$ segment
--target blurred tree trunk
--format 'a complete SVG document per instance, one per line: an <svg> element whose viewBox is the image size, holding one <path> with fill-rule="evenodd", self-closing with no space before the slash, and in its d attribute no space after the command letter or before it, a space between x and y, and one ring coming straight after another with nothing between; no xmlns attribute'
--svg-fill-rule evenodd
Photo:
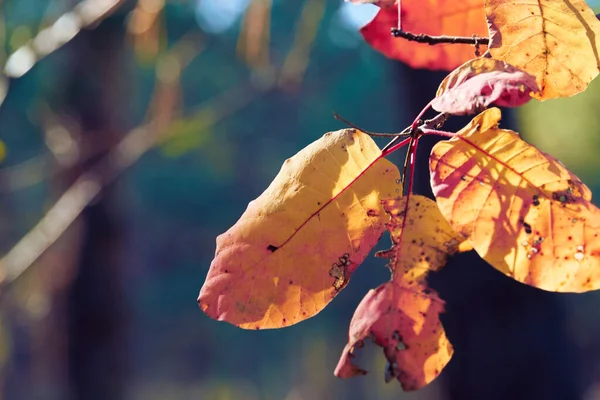
<svg viewBox="0 0 600 400"><path fill-rule="evenodd" d="M117 400L125 397L125 363L126 359L125 324L127 311L123 281L123 230L116 214L118 204L114 184L104 188L99 199L85 209L80 217L82 231L80 254L72 283L67 292L67 323L70 387L70 398L83 400L106 399ZM122 17L111 17L94 29L80 33L70 45L71 58L70 79L65 88L66 109L80 123L82 135L81 153L83 160L69 175L69 184L95 161L104 156L126 130L121 118L127 115L129 110L126 93L127 71L123 62L123 54L125 39L124 22Z"/></svg>
<svg viewBox="0 0 600 400"><path fill-rule="evenodd" d="M430 276L429 282L446 302L446 312L441 319L455 350L453 358L441 377L445 399L456 400L497 400L516 399L575 400L584 398L578 371L575 346L567 338L564 314L564 295L542 291L519 283L498 272L477 256L475 251L452 258L443 270ZM434 96L438 85L446 74L412 69L400 64L397 71L399 81L404 89L400 94L400 101L414 117ZM417 162L415 192L433 197L429 183L428 160L431 148L438 139L427 137L420 141ZM467 123L469 118L452 118L443 129L456 131ZM513 111L503 111L502 128L516 129ZM401 121L405 126L411 121Z"/></svg>

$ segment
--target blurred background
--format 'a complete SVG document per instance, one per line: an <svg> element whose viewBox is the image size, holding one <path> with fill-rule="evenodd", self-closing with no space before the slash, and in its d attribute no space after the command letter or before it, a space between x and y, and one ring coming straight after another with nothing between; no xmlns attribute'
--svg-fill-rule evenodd
<svg viewBox="0 0 600 400"><path fill-rule="evenodd" d="M412 70L380 55L363 42L358 30L375 15L377 7L323 0L0 0L0 372L0 399L274 399L297 400L342 399L600 399L600 293L575 295L547 293L512 281L470 255L458 257L430 280L448 304L443 320L457 353L440 378L423 390L406 395L396 382L384 384L384 358L380 349L367 345L358 358L370 375L343 381L333 376L353 311L366 292L389 278L383 260L371 259L358 269L348 287L320 315L292 327L275 331L246 331L208 319L195 302L215 251L215 238L237 220L250 200L256 198L274 177L283 161L328 131L345 127L331 116L334 111L369 131L394 132L402 130L429 100L445 74ZM594 82L587 92L570 99L531 104L505 114L505 126L519 130L527 140L558 157L600 196L600 83ZM429 195L426 162L428 150L421 147L417 191ZM387 236L377 249L390 247Z"/></svg>

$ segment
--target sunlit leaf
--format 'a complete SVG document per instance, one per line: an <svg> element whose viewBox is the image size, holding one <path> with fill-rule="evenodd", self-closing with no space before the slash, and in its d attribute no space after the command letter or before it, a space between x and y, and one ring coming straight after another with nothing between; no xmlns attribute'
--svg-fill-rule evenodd
<svg viewBox="0 0 600 400"><path fill-rule="evenodd" d="M456 69L445 78L438 89L437 96L432 102L432 107L438 111L458 115L465 115L480 112L492 104L505 107L516 107L524 104L531 99L531 93L539 91L535 78L527 73L502 61L489 58L478 58L469 61Z"/></svg>
<svg viewBox="0 0 600 400"><path fill-rule="evenodd" d="M451 358L453 351L439 319L439 314L444 311L444 303L435 292L427 288L426 277L429 271L439 269L445 264L448 255L464 249L460 246L464 239L457 234L444 219L435 202L423 196L411 195L401 199L384 200L386 212L392 217L387 226L392 238L393 244L392 249L378 254L390 259L391 280L374 290L369 291L356 310L350 325L349 339L335 372L337 376L348 377L367 373L351 362L356 349L364 346L364 339L369 338L383 348L388 364L386 371L386 380L396 378L405 390L415 390L432 381L441 371Z"/></svg>
<svg viewBox="0 0 600 400"><path fill-rule="evenodd" d="M591 191L557 160L523 141L516 132L497 128L501 115L499 109L492 108L477 116L451 140L438 143L433 149L430 160L431 180L433 190L442 213L455 229L469 240L478 254L497 269L519 281L545 290L565 292L581 292L600 288L600 210L591 203Z"/></svg>
<svg viewBox="0 0 600 400"><path fill-rule="evenodd" d="M396 166L381 157L381 151L367 134L353 130L342 130L329 133L286 161L270 186L256 199L250 203L238 222L226 232L217 238L216 254L198 300L201 308L211 317L248 329L278 328L299 322L316 314L345 286L356 267L363 261L385 230L386 215L380 199L398 196L399 171Z"/></svg>
<svg viewBox="0 0 600 400"><path fill-rule="evenodd" d="M401 60L413 68L426 68L434 70L452 70L475 56L475 50L472 45L464 44L441 45L431 46L394 37L390 33L390 28L398 26L398 12L395 6L382 7L374 19L361 29L361 33L367 42L377 50L390 58ZM482 0L465 0L461 1L441 0L433 1L411 0L402 0L402 30L417 34L460 36L475 36L486 37L488 33ZM486 46L481 45L482 52L486 50Z"/></svg>
<svg viewBox="0 0 600 400"><path fill-rule="evenodd" d="M585 90L592 79L598 75L600 62L598 51L600 44L600 23L593 12L583 0L485 0L485 8L490 27L490 51L493 58L503 60L530 73L536 77L541 92L538 98L543 99L571 96Z"/></svg>

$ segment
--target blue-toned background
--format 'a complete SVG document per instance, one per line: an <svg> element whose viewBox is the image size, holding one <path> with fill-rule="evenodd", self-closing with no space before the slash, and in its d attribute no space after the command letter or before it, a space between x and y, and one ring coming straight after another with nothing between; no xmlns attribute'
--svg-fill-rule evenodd
<svg viewBox="0 0 600 400"><path fill-rule="evenodd" d="M246 331L208 319L195 302L215 251L215 237L231 226L274 177L283 161L328 131L345 127L331 116L334 111L369 131L396 132L407 126L444 75L415 72L381 56L364 43L357 30L376 13L376 6L360 6L333 0L0 0L0 100L0 248L3 285L0 294L0 399L208 399L213 400L427 399L484 398L459 392L450 382L477 380L469 363L455 358L439 380L417 393L405 394L397 383L384 384L384 358L379 348L367 345L359 360L372 373L349 381L333 377L333 371L346 341L351 314L368 289L386 280L389 274L382 260L371 259L358 269L348 287L319 315L293 327L274 331ZM478 323L480 316L459 312L463 299L448 292L448 329L465 355L472 351L484 359L479 372L494 377L502 371L502 383L485 384L498 393L505 387L508 398L544 398L543 385L563 399L553 385L563 379L575 398L600 399L600 294L554 295L510 283L485 310L491 321ZM505 119L530 141L559 158L597 193L600 188L600 84L595 81L587 92L571 99L529 104ZM491 292L476 293L477 274L471 275L467 268L482 268L495 279L500 277L488 266L467 264L436 279L454 276L475 299ZM533 371L522 366L539 356L538 365L559 363L568 376L545 374L530 395L523 389ZM522 319L501 321L495 314L507 302L517 302L534 295L538 309L523 305ZM484 340L497 330L492 321L510 329L491 344ZM536 343L547 343L544 352L533 356L526 350ZM424 170L416 174L426 189L428 178ZM402 153L391 158L401 164ZM378 248L389 246L386 236ZM549 325L545 315L557 318ZM498 354L516 354L503 360Z"/></svg>

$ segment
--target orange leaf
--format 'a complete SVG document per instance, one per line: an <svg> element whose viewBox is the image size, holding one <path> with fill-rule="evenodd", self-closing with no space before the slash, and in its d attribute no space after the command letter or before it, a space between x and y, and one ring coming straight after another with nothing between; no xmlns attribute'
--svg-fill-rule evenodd
<svg viewBox="0 0 600 400"><path fill-rule="evenodd" d="M386 378L397 378L405 390L415 390L431 382L441 371L451 358L453 351L439 319L439 314L444 311L444 303L435 292L427 288L425 279L429 270L439 270L446 262L447 256L458 251L463 238L456 234L441 214L435 202L423 196L410 195L401 199L384 200L385 210L392 216L387 226L394 244L391 249L377 255L389 258L392 280L369 292L357 308L350 325L349 341L335 370L335 376L349 377L367 373L352 363L354 348L363 346L365 338L370 338L383 349L388 362Z"/></svg>
<svg viewBox="0 0 600 400"><path fill-rule="evenodd" d="M500 109L492 108L477 116L451 140L436 144L430 157L431 183L441 212L456 230L468 239L478 254L497 269L518 281L546 290L564 292L582 292L600 288L600 210L591 203L591 192L577 177L566 169L559 161L521 140L516 132L499 129Z"/></svg>
<svg viewBox="0 0 600 400"><path fill-rule="evenodd" d="M434 70L452 70L473 57L475 52L473 46L465 44L439 45L432 46L393 37L390 32L390 28L398 26L398 15L396 6L381 8L373 20L361 29L362 35L369 44L389 58L401 60L413 68L426 68ZM486 37L488 32L483 4L483 0L464 0L460 1L446 0L429 1L415 0L402 0L402 30L417 34L460 36L470 36L474 35ZM485 52L485 45L480 46Z"/></svg>
<svg viewBox="0 0 600 400"><path fill-rule="evenodd" d="M531 93L539 91L535 78L527 73L502 61L489 58L478 58L469 61L457 68L443 80L431 105L436 111L458 115L465 115L480 112L492 104L505 107L516 107L524 104L531 99Z"/></svg>
<svg viewBox="0 0 600 400"><path fill-rule="evenodd" d="M490 52L493 58L503 60L534 75L542 92L536 97L543 100L559 97L568 97L585 90L592 79L598 75L600 63L598 51L600 44L600 22L584 0L485 0L486 13L490 26Z"/></svg>
<svg viewBox="0 0 600 400"><path fill-rule="evenodd" d="M250 203L238 222L225 233L218 237L216 253L198 300L200 306L210 317L228 322L246 329L278 328L294 324L317 314L347 283L354 270L366 257L384 231L387 217L379 200L395 196L399 190L399 172L396 166L381 157L381 152L371 138L362 132L348 129L328 133L286 161L270 186L256 199Z"/></svg>

